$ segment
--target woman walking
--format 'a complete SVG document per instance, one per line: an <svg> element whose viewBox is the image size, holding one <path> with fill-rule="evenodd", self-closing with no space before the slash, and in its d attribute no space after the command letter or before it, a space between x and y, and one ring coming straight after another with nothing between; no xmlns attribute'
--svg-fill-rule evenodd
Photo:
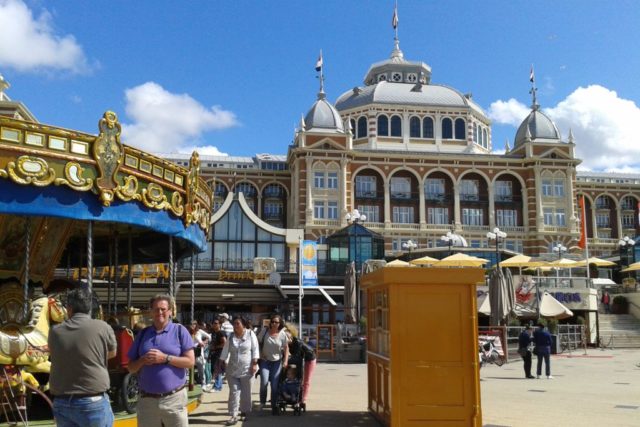
<svg viewBox="0 0 640 427"><path fill-rule="evenodd" d="M262 409L266 405L267 389L270 382L271 386L271 407L273 415L279 415L278 409L276 405L278 393L278 387L279 379L283 363L286 368L289 355L288 338L283 330L284 324L280 316L276 314L271 316L269 327L263 330L259 339L260 345L260 375L261 379L260 388L260 408Z"/></svg>
<svg viewBox="0 0 640 427"><path fill-rule="evenodd" d="M310 381L316 365L316 357L315 350L299 338L298 331L294 324L286 323L286 330L288 333L290 359L291 363L304 363L302 388L302 392L300 402L301 409L306 409L306 401L310 388Z"/></svg>
<svg viewBox="0 0 640 427"><path fill-rule="evenodd" d="M259 350L257 339L252 330L246 328L247 322L243 317L236 317L233 321L233 332L224 345L220 358L222 368L226 369L226 376L229 388L228 410L231 417L226 423L227 426L235 425L238 421L238 416L245 418L251 410L251 381L258 368Z"/></svg>

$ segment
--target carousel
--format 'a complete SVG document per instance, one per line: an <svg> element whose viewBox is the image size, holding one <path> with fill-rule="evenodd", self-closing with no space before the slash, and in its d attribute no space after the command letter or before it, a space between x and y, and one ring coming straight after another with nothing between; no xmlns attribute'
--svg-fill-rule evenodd
<svg viewBox="0 0 640 427"><path fill-rule="evenodd" d="M135 405L137 397L137 381L127 370L126 350L133 340L132 323L141 312L131 306L133 265L169 263L169 279L166 287L157 291L175 294L176 261L204 250L211 216L211 192L199 175L199 158L195 151L191 157L189 167L183 168L121 143L119 122L115 113L108 110L98 122L98 136L12 118L0 116L0 423L11 425L53 425L48 388L49 364L47 342L49 327L64 320L66 315L60 296L65 287L74 286L73 280L65 280L71 270L83 271L78 281L92 288L97 268L119 269L127 274L109 276L109 294L105 316L128 319L116 330L119 352L109 366L112 382L111 395L118 426L136 426ZM189 411L198 406L198 395L194 391L190 396ZM118 313L118 289L126 314ZM93 315L104 316L98 302Z"/></svg>

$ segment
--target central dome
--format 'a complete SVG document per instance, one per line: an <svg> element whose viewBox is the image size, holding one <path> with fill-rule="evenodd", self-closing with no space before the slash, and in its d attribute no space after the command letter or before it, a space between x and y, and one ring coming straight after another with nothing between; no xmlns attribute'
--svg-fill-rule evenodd
<svg viewBox="0 0 640 427"><path fill-rule="evenodd" d="M554 122L545 114L535 107L523 122L522 122L517 131L514 144L516 147L524 143L527 138L531 140L539 140L539 142L560 142L560 134Z"/></svg>
<svg viewBox="0 0 640 427"><path fill-rule="evenodd" d="M344 133L344 127L339 114L335 107L328 102L323 92L318 94L318 98L305 117L305 130L309 131L315 129L324 131L331 130Z"/></svg>

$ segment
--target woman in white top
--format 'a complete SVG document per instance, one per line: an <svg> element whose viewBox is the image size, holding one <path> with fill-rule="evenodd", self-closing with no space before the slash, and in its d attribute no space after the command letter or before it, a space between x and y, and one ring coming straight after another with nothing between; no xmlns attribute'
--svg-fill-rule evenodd
<svg viewBox="0 0 640 427"><path fill-rule="evenodd" d="M233 321L234 332L225 344L220 357L222 367L226 369L226 376L229 387L228 411L231 417L225 424L229 426L238 423L238 416L245 418L251 410L251 381L258 368L259 347L256 335L251 329L246 328L247 320L241 317L236 317ZM240 408L240 414L237 413Z"/></svg>
<svg viewBox="0 0 640 427"><path fill-rule="evenodd" d="M283 367L286 369L289 354L288 341L287 336L283 330L284 323L279 315L275 314L271 316L269 328L264 330L261 334L259 339L260 347L260 375L261 379L260 388L260 405L261 409L265 407L267 395L267 389L269 382L271 385L271 406L273 415L278 415L279 413L276 405L278 393L278 386L280 374Z"/></svg>

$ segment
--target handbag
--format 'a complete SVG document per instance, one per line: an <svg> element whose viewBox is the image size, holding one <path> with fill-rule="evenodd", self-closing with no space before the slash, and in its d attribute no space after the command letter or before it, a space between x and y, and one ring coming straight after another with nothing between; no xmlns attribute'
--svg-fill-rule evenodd
<svg viewBox="0 0 640 427"><path fill-rule="evenodd" d="M517 351L520 356L525 357L528 351L528 348L524 347L522 347L517 350Z"/></svg>

